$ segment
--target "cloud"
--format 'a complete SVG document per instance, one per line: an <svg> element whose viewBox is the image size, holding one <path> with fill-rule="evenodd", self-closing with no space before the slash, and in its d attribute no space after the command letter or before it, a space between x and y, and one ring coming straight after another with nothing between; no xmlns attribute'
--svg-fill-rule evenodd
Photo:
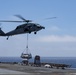
<svg viewBox="0 0 76 75"><path fill-rule="evenodd" d="M76 36L66 35L63 36L57 35L41 36L36 35L38 36L33 36L29 35L29 42L28 40L29 44L29 49L33 56L35 56L37 54L41 56L52 56L50 57L55 56L76 56ZM16 35L18 36L14 36L10 37L8 41L7 41L5 37L3 38L4 37L0 37L0 44L1 42L0 47L0 56L20 56L23 51L26 50L26 43L27 43L26 39L26 35Z"/></svg>
<svg viewBox="0 0 76 75"><path fill-rule="evenodd" d="M45 42L76 42L76 36L64 35L65 36L54 35L51 35L47 36L43 36L38 38L38 41Z"/></svg>

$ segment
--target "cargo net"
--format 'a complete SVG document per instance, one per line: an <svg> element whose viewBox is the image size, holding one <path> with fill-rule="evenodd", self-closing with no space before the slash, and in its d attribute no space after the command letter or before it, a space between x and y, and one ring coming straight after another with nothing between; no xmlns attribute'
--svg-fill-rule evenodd
<svg viewBox="0 0 76 75"><path fill-rule="evenodd" d="M27 48L26 51L22 52L21 57L22 58L27 59L31 59L32 58L32 54L28 51L27 52Z"/></svg>

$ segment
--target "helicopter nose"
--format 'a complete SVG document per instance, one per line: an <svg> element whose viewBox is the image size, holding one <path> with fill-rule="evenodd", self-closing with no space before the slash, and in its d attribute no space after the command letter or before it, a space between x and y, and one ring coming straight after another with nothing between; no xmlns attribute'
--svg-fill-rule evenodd
<svg viewBox="0 0 76 75"><path fill-rule="evenodd" d="M45 27L41 26L36 27L40 29L45 29Z"/></svg>
<svg viewBox="0 0 76 75"><path fill-rule="evenodd" d="M42 26L42 29L44 29L46 28Z"/></svg>

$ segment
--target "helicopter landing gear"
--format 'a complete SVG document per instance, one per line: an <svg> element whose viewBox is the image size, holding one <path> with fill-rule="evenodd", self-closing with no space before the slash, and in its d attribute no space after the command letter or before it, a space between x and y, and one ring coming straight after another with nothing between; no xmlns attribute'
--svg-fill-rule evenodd
<svg viewBox="0 0 76 75"><path fill-rule="evenodd" d="M34 34L37 34L37 32L34 32Z"/></svg>
<svg viewBox="0 0 76 75"><path fill-rule="evenodd" d="M6 39L8 40L9 39L9 35Z"/></svg>

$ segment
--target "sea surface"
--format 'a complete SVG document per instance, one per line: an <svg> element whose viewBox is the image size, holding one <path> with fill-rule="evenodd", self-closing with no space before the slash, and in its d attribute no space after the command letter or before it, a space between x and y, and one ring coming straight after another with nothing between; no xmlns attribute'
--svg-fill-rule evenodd
<svg viewBox="0 0 76 75"><path fill-rule="evenodd" d="M50 63L55 63L64 64L71 65L71 68L76 68L76 57L42 57L40 58L41 62ZM0 57L0 62L22 62L22 58L18 57ZM28 61L30 62L34 62L34 56L33 58Z"/></svg>

